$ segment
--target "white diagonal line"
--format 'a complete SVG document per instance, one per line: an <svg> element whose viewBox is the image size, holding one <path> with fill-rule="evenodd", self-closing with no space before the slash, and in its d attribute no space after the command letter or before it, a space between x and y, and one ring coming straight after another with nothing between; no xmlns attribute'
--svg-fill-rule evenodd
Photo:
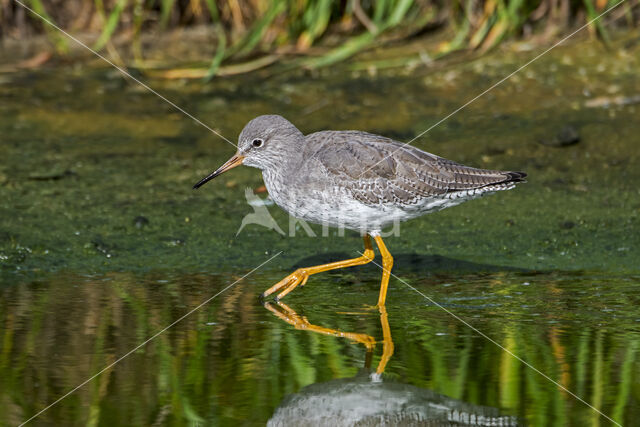
<svg viewBox="0 0 640 427"><path fill-rule="evenodd" d="M91 52L116 69L125 76L131 79L152 93L160 98L182 113L210 131L225 141L235 147L235 144L218 132L164 96L155 90L132 75L127 71L121 67L118 66L104 56L94 50L72 35L61 28L50 20L40 14L19 0L12 0L19 5L38 17L46 23L56 29L75 42Z"/></svg>
<svg viewBox="0 0 640 427"><path fill-rule="evenodd" d="M372 263L379 267L384 271L388 271L390 275L397 279L417 293L421 295L431 303L444 311L462 323L466 326L492 343L522 363L533 370L546 379L554 384L558 387L595 411L616 425L622 427L622 425L611 418L589 403L584 400L564 386L551 378L547 375L493 339L460 317L414 287L390 271L387 270L374 260ZM357 251L358 253L363 254Z"/></svg>
<svg viewBox="0 0 640 427"><path fill-rule="evenodd" d="M528 66L553 49L561 44L611 11L628 0L622 0L621 2L616 4L588 22L535 57L479 94L434 124L424 131L419 134L409 141L405 143L377 162L363 171L358 178L362 177L367 172L408 145L445 121L472 103L507 80L520 71Z"/></svg>
<svg viewBox="0 0 640 427"><path fill-rule="evenodd" d="M22 426L28 423L73 393L80 388L133 353L190 315L242 280L281 254L282 250L253 269L220 291L197 306L155 334L113 362L105 367L89 378L69 391L59 398L20 424Z"/></svg>

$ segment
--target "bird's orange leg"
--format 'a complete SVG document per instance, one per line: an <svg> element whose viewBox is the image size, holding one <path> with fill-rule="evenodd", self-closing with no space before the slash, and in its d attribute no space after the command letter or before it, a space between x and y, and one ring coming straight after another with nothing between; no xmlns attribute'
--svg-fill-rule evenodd
<svg viewBox="0 0 640 427"><path fill-rule="evenodd" d="M298 315L295 311L285 304L280 301L275 304L268 302L264 306L279 318L295 327L296 329L307 330L325 335L346 338L362 344L370 351L374 349L376 342L372 336L365 334L350 332L345 332L335 329L328 328L312 324L303 316Z"/></svg>
<svg viewBox="0 0 640 427"><path fill-rule="evenodd" d="M311 267L301 268L295 271L264 292L260 297L264 298L277 291L283 288L285 289L277 295L276 300L280 300L299 285L304 285L308 279L310 275L330 270L365 264L371 262L374 258L374 253L369 235L365 235L363 239L365 247L364 254L360 257Z"/></svg>
<svg viewBox="0 0 640 427"><path fill-rule="evenodd" d="M393 266L393 258L387 248L382 239L379 235L374 235L374 238L377 244L383 259L383 271L381 283L378 303L378 307L383 307L385 304L388 285L390 277L390 273Z"/></svg>

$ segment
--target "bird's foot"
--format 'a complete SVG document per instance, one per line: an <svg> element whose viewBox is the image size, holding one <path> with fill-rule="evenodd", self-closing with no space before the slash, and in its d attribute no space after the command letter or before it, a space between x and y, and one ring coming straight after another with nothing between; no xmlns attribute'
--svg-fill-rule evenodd
<svg viewBox="0 0 640 427"><path fill-rule="evenodd" d="M259 297L263 299L276 292L283 289L276 297L275 299L277 302L298 286L304 286L308 280L309 276L305 269L298 269L265 291L265 292Z"/></svg>

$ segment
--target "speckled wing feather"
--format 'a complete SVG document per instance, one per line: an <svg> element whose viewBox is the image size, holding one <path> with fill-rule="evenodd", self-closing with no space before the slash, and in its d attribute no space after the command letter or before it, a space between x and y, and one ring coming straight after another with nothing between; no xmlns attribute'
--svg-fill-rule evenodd
<svg viewBox="0 0 640 427"><path fill-rule="evenodd" d="M517 172L497 171L471 168L381 136L357 131L325 131L306 136L313 151L311 157L320 163L335 180L335 185L347 188L356 199L366 204L395 203L407 206L419 204L423 199L436 197L449 198L462 197L510 188L517 182L522 181L527 174Z"/></svg>

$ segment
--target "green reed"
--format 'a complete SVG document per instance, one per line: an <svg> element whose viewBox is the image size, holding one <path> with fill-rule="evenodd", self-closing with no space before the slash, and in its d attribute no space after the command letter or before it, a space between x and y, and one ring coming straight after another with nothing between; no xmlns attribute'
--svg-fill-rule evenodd
<svg viewBox="0 0 640 427"><path fill-rule="evenodd" d="M125 34L135 56L139 61L143 56L140 38L143 31L154 28L160 31L201 24L211 25L218 38L218 45L206 76L213 77L223 63L248 61L257 55L278 52L307 56L298 64L311 68L327 66L346 59L375 45L406 40L429 31L448 30L448 39L434 52L429 52L435 58L463 49L485 51L493 48L506 39L529 36L537 33L558 35L595 18L605 10L617 4L621 0L541 0L455 0L451 2L439 2L432 0L394 0L333 2L328 0L277 0L270 2L255 0L192 0L188 2L169 0L72 0L60 5L52 0L28 0L29 5L40 14L60 24L68 30L95 32L98 36L92 47L98 50L105 48L117 34ZM58 51L64 53L68 44L57 32L30 15L24 20L18 20L19 6L11 1L2 1L0 5L0 33L17 35L45 30ZM638 8L639 0L629 0L615 11L592 24L592 32L607 44L610 38L605 22L616 21L615 25L636 26L639 20Z"/></svg>

